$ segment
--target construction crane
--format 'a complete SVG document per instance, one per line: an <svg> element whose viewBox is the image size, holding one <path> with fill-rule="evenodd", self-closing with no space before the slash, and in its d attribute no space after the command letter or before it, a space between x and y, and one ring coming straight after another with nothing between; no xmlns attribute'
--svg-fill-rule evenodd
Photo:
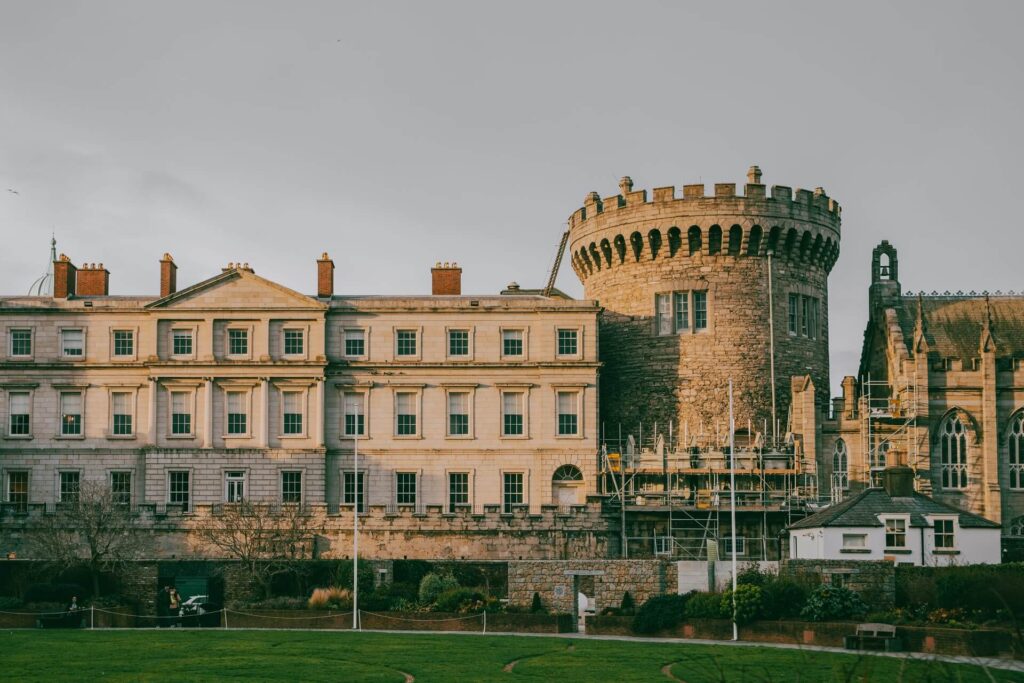
<svg viewBox="0 0 1024 683"><path fill-rule="evenodd" d="M562 236L547 285L543 291L543 296L548 297L553 291L563 256L569 237L569 232L567 229Z"/></svg>

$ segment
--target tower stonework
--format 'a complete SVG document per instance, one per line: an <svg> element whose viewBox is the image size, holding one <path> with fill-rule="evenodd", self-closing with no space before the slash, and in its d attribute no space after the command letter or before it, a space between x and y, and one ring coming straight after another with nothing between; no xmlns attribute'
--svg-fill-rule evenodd
<svg viewBox="0 0 1024 683"><path fill-rule="evenodd" d="M776 414L781 434L787 430L791 376L807 374L825 397L829 386L827 277L839 254L841 207L820 188L811 191L776 185L767 190L757 166L751 167L742 196L733 183L715 184L712 196L706 196L704 185L684 185L681 198L673 187L634 191L630 177L620 180L620 194L603 199L594 191L569 218L571 262L588 299L596 299L603 308L598 329L601 358L600 405L603 426L609 436L621 426L623 433L654 429L667 434L670 421L677 435L725 430L728 412L727 383L733 379L737 429L773 433L770 316L774 324L774 362Z"/></svg>

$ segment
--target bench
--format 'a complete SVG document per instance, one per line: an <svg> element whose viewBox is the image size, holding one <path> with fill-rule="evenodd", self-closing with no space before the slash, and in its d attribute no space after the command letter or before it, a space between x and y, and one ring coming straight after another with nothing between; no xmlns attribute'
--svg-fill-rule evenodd
<svg viewBox="0 0 1024 683"><path fill-rule="evenodd" d="M882 650L888 652L900 651L900 643L896 635L896 627L888 624L870 623L857 625L855 635L844 636L844 648L851 650Z"/></svg>

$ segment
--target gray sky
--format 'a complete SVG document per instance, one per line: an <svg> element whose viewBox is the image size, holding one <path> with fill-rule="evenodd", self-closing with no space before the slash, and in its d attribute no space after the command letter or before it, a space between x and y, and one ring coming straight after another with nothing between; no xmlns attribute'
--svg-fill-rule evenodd
<svg viewBox="0 0 1024 683"><path fill-rule="evenodd" d="M591 189L610 196L626 173L642 188L698 182L742 182L748 165L760 164L766 183L824 189L845 207L841 257L831 277L832 384L856 370L864 322L871 247L885 237L898 246L903 289L1024 289L1019 265L1024 241L1019 215L1010 213L1022 174L1022 3L724 3L566 3L62 2L0 0L0 293L22 293L45 268L50 230L75 262L104 262L111 272L112 293L152 293L158 289L158 258L169 250L179 265L180 287L210 276L229 261L249 261L258 273L304 292L314 290L315 258L326 249L338 264L337 290L346 293L428 293L430 265L440 259L460 262L467 293L495 292L511 280L537 287L545 281L566 219ZM583 290L565 265L558 286L578 296Z"/></svg>

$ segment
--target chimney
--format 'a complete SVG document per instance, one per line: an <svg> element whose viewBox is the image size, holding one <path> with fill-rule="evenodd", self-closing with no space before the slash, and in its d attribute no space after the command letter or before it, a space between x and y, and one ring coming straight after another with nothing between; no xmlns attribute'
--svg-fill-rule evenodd
<svg viewBox="0 0 1024 683"><path fill-rule="evenodd" d="M899 465L886 468L883 472L883 481L885 490L890 497L911 497L914 493L914 472L911 468L904 465Z"/></svg>
<svg viewBox="0 0 1024 683"><path fill-rule="evenodd" d="M461 278L462 270L457 263L437 262L435 266L431 269L432 281L432 295L461 295Z"/></svg>
<svg viewBox="0 0 1024 683"><path fill-rule="evenodd" d="M329 257L327 252L324 252L319 260L317 260L317 296L321 298L329 298L333 296L334 290L334 270L335 268L333 260Z"/></svg>
<svg viewBox="0 0 1024 683"><path fill-rule="evenodd" d="M53 291L54 298L67 298L74 295L76 292L77 269L71 262L69 257L62 253L53 265L54 270Z"/></svg>
<svg viewBox="0 0 1024 683"><path fill-rule="evenodd" d="M105 268L103 264L89 263L91 264L83 264L82 268L78 270L77 277L77 294L80 296L105 296L109 294L109 273Z"/></svg>
<svg viewBox="0 0 1024 683"><path fill-rule="evenodd" d="M176 292L176 279L177 267L169 253L165 253L160 261L160 298L164 298Z"/></svg>
<svg viewBox="0 0 1024 683"><path fill-rule="evenodd" d="M753 165L749 167L747 174L747 182L750 184L760 184L762 175L761 169L757 165Z"/></svg>

